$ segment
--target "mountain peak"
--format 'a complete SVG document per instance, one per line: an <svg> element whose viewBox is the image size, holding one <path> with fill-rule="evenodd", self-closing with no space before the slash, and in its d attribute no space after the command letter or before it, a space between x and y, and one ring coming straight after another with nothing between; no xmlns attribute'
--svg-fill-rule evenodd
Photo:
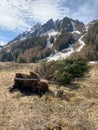
<svg viewBox="0 0 98 130"><path fill-rule="evenodd" d="M46 32L52 29L54 29L54 23L53 19L51 19L45 23L42 27L43 28L43 32Z"/></svg>
<svg viewBox="0 0 98 130"><path fill-rule="evenodd" d="M31 27L31 30L35 31L40 29L41 28L41 24L39 23L38 23L34 25L32 29Z"/></svg>
<svg viewBox="0 0 98 130"><path fill-rule="evenodd" d="M56 53L58 51L62 51L64 48L66 53L66 51L69 51L65 49L72 46L71 45L75 43L83 33L82 29L84 29L84 24L80 22L77 22L77 20L74 20L67 17L66 17L61 20L59 20L53 21L53 19L49 19L46 23L42 25L38 23L36 24L29 30L16 37L15 39L11 41L2 49L1 48L2 54L1 56L0 54L0 59L1 61L10 60L14 60L20 62L21 58L25 59L27 63L28 62L35 62L35 61L40 59L45 58ZM6 52L10 57L11 58L3 59L6 57L2 57L6 54L3 52Z"/></svg>
<svg viewBox="0 0 98 130"><path fill-rule="evenodd" d="M52 18L48 20L47 23L54 23L53 19Z"/></svg>

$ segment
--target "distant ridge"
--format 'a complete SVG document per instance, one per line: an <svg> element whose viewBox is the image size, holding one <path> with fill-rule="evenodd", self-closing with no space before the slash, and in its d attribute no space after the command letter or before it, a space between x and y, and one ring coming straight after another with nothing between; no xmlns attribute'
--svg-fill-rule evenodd
<svg viewBox="0 0 98 130"><path fill-rule="evenodd" d="M66 17L65 17L61 20L52 21L54 20L52 19L48 20L45 24L42 25L38 23L35 25L29 30L19 35L2 48L0 52L0 60L3 61L7 61L26 62L37 62L37 61L45 58L50 56L51 55L55 55L56 52L60 52L65 49L66 50L62 53L67 53L65 52L69 50L66 48L68 48L78 42L79 38L84 34L86 30L85 25L81 22L77 20L74 20L70 18Z"/></svg>

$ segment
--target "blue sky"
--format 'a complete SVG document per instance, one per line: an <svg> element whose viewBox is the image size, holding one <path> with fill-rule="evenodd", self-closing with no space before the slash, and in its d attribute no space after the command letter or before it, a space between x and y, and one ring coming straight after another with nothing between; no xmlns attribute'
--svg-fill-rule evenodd
<svg viewBox="0 0 98 130"><path fill-rule="evenodd" d="M35 23L39 22L43 24L44 23L51 18L55 19L53 20L60 19L61 19L66 16L74 19L78 19L83 22L87 23L92 20L98 18L98 0L0 0L0 42L2 43L6 43L11 40L19 34L31 28Z"/></svg>

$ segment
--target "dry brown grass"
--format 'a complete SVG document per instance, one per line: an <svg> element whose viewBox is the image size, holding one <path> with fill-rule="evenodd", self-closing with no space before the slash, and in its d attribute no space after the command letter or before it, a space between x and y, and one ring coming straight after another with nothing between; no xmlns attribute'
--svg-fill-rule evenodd
<svg viewBox="0 0 98 130"><path fill-rule="evenodd" d="M24 96L19 92L17 91L11 94L9 91L9 89L13 84L14 77L16 72L27 73L28 73L33 70L36 65L37 64L27 64L7 63L0 63L0 130L46 130L51 127L52 128L58 124L61 128L62 126L62 130L98 130L98 62L94 65L92 65L91 70L81 79L77 79L77 83L80 87L77 89L71 89L67 87L69 86L63 87L62 85L61 89L65 92L62 99L56 97L57 86L55 85L50 85L50 92L47 93L41 97L41 98L35 95L28 96Z"/></svg>

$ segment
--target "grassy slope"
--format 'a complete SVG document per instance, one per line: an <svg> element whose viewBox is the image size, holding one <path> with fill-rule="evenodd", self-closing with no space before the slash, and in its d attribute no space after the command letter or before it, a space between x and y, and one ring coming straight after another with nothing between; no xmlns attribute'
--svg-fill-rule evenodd
<svg viewBox="0 0 98 130"><path fill-rule="evenodd" d="M13 84L15 73L18 72L29 73L29 71L34 70L34 68L35 64L26 64L6 63L0 63L0 130L47 130L47 127L51 127L56 125L60 125L61 126L63 130L98 130L98 62L94 65L92 65L91 69L81 80L77 79L77 83L80 87L77 89L72 89L67 87L73 87L73 85L70 85L65 87L61 87L64 91L64 95L62 100L56 97L56 94L57 86L53 85L50 85L50 88L51 92L47 93L43 96L40 99L39 97L34 95L30 96L24 96L20 93L19 92L15 92L11 94L9 93L9 89Z"/></svg>

